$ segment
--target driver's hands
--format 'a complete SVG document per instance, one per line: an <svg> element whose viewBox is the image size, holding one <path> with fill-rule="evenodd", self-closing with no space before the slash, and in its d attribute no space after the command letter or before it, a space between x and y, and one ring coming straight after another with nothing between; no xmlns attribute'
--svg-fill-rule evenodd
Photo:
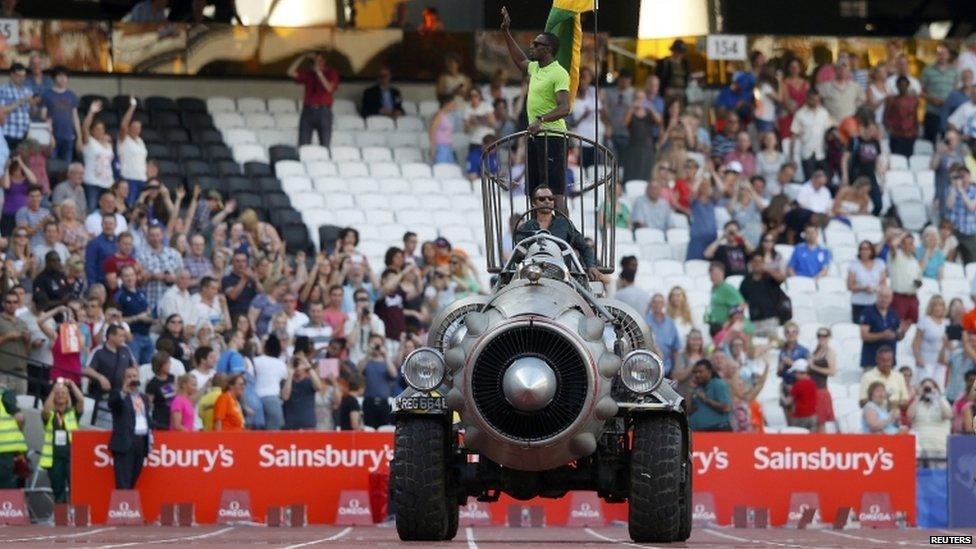
<svg viewBox="0 0 976 549"><path fill-rule="evenodd" d="M604 281L605 277L596 267L588 267L587 270L588 279L591 281Z"/></svg>

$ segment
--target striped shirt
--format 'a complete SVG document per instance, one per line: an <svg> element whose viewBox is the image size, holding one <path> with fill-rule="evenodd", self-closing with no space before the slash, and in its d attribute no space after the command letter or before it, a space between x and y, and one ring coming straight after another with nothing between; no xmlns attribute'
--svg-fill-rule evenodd
<svg viewBox="0 0 976 549"><path fill-rule="evenodd" d="M947 216L953 223L956 229L961 233L968 236L976 235L976 212L970 211L966 206L962 198L954 188L950 191L956 199L947 215ZM976 200L976 185L970 184L965 191L970 201Z"/></svg>
<svg viewBox="0 0 976 549"><path fill-rule="evenodd" d="M924 92L944 101L953 90L959 74L956 68L952 64L947 64L945 68L941 70L937 63L925 67L921 75ZM926 106L926 112L937 115L941 114L942 105L937 105L929 101Z"/></svg>
<svg viewBox="0 0 976 549"><path fill-rule="evenodd" d="M29 102L24 102L18 107L7 114L6 121L3 126L3 135L13 138L20 139L25 137L29 130L30 125ZM23 98L33 96L32 90L26 86L18 86L8 83L0 88L0 104L5 105L10 105Z"/></svg>

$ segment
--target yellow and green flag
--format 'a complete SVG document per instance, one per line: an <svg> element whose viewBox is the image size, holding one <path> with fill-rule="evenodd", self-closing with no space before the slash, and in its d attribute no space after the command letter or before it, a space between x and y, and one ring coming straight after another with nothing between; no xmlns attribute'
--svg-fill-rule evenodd
<svg viewBox="0 0 976 549"><path fill-rule="evenodd" d="M560 49L557 55L557 60L568 72L570 76L570 103L575 99L578 84L582 42L582 30L580 14L594 9L594 0L553 0L553 5L546 24L545 30L556 35L560 41Z"/></svg>

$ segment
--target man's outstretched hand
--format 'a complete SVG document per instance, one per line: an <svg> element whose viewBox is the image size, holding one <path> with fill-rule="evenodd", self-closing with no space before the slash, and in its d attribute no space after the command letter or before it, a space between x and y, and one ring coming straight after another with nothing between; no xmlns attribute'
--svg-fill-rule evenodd
<svg viewBox="0 0 976 549"><path fill-rule="evenodd" d="M507 7L503 6L501 9L502 21L500 27L503 31L508 31L510 27L511 20L508 12Z"/></svg>

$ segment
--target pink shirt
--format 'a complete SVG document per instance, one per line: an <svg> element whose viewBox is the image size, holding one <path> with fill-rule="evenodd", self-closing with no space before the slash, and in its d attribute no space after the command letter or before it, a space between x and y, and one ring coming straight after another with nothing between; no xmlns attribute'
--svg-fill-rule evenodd
<svg viewBox="0 0 976 549"><path fill-rule="evenodd" d="M180 394L180 395L175 396L170 406L171 412L180 411L181 413L181 423L184 429L191 432L194 431L196 415L194 406L190 400L184 395Z"/></svg>
<svg viewBox="0 0 976 549"><path fill-rule="evenodd" d="M81 384L81 372L82 370L80 353L61 353L61 338L59 333L52 344L52 367L50 371L50 379L53 381L60 377L66 378L71 380L77 384Z"/></svg>

